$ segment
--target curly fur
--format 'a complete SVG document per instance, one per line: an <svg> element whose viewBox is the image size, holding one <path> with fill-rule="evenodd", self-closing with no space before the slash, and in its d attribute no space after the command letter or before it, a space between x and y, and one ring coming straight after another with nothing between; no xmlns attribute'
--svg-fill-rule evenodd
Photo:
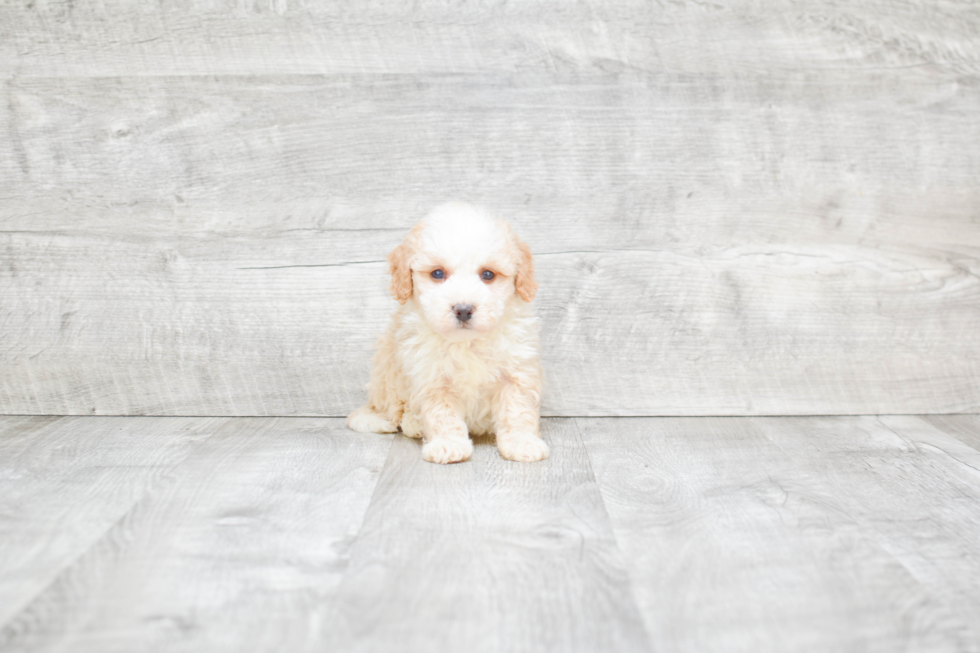
<svg viewBox="0 0 980 653"><path fill-rule="evenodd" d="M477 207L456 203L437 207L418 223L388 257L392 295L401 304L379 342L369 386L369 402L347 417L350 429L368 432L402 432L408 436L423 439L422 457L429 462L448 463L469 459L473 449L469 434L496 434L497 448L505 459L530 462L546 458L549 450L538 432L541 391L537 320L531 304L537 288L531 250L514 235L508 224ZM454 309L463 305L472 306L472 319L461 321ZM433 278L432 270L443 270L444 279ZM488 270L494 274L490 282L480 277Z"/></svg>

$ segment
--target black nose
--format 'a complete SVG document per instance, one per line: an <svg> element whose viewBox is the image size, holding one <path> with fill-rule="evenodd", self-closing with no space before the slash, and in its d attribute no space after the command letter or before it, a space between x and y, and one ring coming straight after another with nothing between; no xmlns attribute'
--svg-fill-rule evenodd
<svg viewBox="0 0 980 653"><path fill-rule="evenodd" d="M467 304L458 304L453 306L453 310L458 320L464 323L470 320L474 311L474 306Z"/></svg>

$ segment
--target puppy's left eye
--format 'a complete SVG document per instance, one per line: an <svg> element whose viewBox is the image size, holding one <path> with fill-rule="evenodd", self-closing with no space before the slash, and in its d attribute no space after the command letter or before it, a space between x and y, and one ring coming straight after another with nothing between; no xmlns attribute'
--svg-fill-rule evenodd
<svg viewBox="0 0 980 653"><path fill-rule="evenodd" d="M492 281L495 277L495 273L489 270L484 270L481 275L481 279L485 281Z"/></svg>

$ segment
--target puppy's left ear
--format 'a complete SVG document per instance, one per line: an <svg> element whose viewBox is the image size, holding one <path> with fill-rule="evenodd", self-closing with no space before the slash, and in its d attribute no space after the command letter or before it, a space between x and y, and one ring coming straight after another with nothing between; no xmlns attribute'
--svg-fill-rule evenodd
<svg viewBox="0 0 980 653"><path fill-rule="evenodd" d="M530 248L524 243L515 239L517 248L519 255L515 282L516 290L519 295L524 301L529 302L533 300L537 290L538 285L534 277L534 266L532 254Z"/></svg>

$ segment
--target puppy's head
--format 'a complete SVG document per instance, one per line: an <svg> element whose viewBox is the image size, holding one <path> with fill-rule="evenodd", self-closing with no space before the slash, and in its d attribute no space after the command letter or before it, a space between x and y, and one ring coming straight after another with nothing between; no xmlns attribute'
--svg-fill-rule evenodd
<svg viewBox="0 0 980 653"><path fill-rule="evenodd" d="M512 301L532 301L537 288L530 249L516 237L506 222L495 218L483 209L460 203L438 206L416 225L401 244L389 256L392 295L403 304L412 298L433 331L451 340L473 339L494 329Z"/></svg>

